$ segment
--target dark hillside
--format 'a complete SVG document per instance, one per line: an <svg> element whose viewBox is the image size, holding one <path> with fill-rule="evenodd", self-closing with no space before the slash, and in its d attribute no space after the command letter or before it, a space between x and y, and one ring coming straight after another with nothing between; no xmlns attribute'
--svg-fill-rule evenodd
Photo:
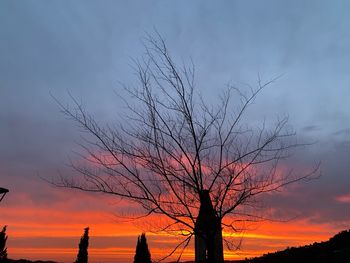
<svg viewBox="0 0 350 263"><path fill-rule="evenodd" d="M273 253L269 253L261 257L247 260L244 262L251 263L296 263L294 262L303 263L341 263L350 262L350 230L346 230L341 232L328 240L328 241L318 243L316 242L313 244L305 246L294 248L296 247L288 248L285 250Z"/></svg>

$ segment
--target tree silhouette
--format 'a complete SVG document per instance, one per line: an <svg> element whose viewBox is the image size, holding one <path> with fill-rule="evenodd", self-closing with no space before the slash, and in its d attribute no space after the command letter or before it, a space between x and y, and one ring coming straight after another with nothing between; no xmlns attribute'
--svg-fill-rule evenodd
<svg viewBox="0 0 350 263"><path fill-rule="evenodd" d="M6 234L6 230L7 226L4 226L1 232L0 233L0 262L3 263L7 262L7 252L6 243L8 236Z"/></svg>
<svg viewBox="0 0 350 263"><path fill-rule="evenodd" d="M146 238L145 233L142 233L141 236L139 236L137 241L136 250L134 258L134 263L151 263L151 254L150 254Z"/></svg>
<svg viewBox="0 0 350 263"><path fill-rule="evenodd" d="M88 261L88 255L89 237L89 227L88 227L84 229L84 233L80 240L79 247L79 249L75 263L87 263Z"/></svg>
<svg viewBox="0 0 350 263"><path fill-rule="evenodd" d="M207 254L211 246L208 242L218 233L218 242L222 242L221 233L223 229L236 232L244 227L243 222L265 219L256 214L259 197L268 192L279 191L288 185L310 177L317 171L317 167L309 173L305 174L279 170L280 161L289 157L293 149L299 145L296 140L295 133L288 125L288 118L283 118L270 123L262 122L260 127L249 125L243 122L246 111L262 90L274 80L264 83L259 79L256 87L244 92L234 87L230 87L219 96L220 101L215 106L209 103L195 90L194 65L179 68L172 58L162 38L149 36L145 43L146 56L135 62L139 85L135 87L123 86L135 103L124 99L130 114L119 122L119 126L109 125L103 126L92 116L88 114L82 105L72 97L74 107L67 106L57 101L64 113L80 125L94 139L89 138L81 145L86 152L85 160L92 166L72 163L72 167L82 176L67 177L61 176L59 181L54 183L58 186L72 188L90 192L100 192L122 198L138 204L145 211L144 215L164 215L168 220L158 230L185 237L172 253L179 249L180 256L193 236L203 240L205 248L203 253ZM208 192L215 219L215 227L209 231L196 227L203 194ZM219 261L223 260L222 243L217 250ZM226 245L231 249L234 244L226 241ZM213 227L203 224L207 228Z"/></svg>

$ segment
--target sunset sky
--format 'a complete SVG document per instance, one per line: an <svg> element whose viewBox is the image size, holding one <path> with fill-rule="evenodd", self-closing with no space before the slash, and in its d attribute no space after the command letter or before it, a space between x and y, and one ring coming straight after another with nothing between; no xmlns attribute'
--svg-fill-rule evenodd
<svg viewBox="0 0 350 263"><path fill-rule="evenodd" d="M121 84L136 84L132 60L143 55L142 37L156 30L163 36L173 57L181 63L192 59L196 67L196 86L208 103L215 102L216 95L229 84L244 88L256 85L259 76L266 80L282 75L277 81L264 90L249 110L245 120L249 125L287 115L301 142L314 142L311 146L299 149L288 163L292 169L307 171L321 161L320 179L292 186L281 192L266 196L263 200L267 210L276 220L255 225L244 234L241 251L225 251L226 259L243 258L327 239L341 230L350 228L350 33L350 1L285 1L275 0L257 1L79 1L1 0L0 5L0 186L11 190L0 204L0 227L8 225L8 253L10 258L44 259L70 263L75 259L79 240L86 226L90 227L90 262L132 262L137 238L154 218L133 222L119 216L128 214L130 204L112 197L53 187L41 178L51 179L57 177L59 173L75 175L67 165L70 159L79 161L79 143L81 134L78 126L63 115L53 97L64 103L71 103L69 94L78 99L102 123L113 123L122 112L122 101L115 93L122 93ZM177 244L177 238L162 234L146 233L153 258L158 259ZM184 259L193 259L193 246L184 254ZM287 222L282 219L294 219Z"/></svg>

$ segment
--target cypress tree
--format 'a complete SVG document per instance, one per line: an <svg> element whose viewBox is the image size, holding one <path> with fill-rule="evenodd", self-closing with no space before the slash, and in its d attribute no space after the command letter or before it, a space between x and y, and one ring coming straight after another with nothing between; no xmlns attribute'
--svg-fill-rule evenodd
<svg viewBox="0 0 350 263"><path fill-rule="evenodd" d="M88 227L84 229L84 233L80 240L79 247L79 249L76 261L73 263L87 263L88 261L88 252L89 238L88 233L89 235L89 227Z"/></svg>
<svg viewBox="0 0 350 263"><path fill-rule="evenodd" d="M0 262L3 263L7 262L7 252L6 243L8 236L6 234L6 230L7 226L4 226L1 232L0 233Z"/></svg>
<svg viewBox="0 0 350 263"><path fill-rule="evenodd" d="M135 255L134 258L134 263L151 263L151 255L149 251L147 242L146 238L145 233L142 233L138 238Z"/></svg>

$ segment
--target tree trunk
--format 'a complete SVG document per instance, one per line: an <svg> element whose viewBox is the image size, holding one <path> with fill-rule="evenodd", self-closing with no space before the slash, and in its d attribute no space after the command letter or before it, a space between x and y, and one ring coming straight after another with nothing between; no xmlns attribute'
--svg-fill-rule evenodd
<svg viewBox="0 0 350 263"><path fill-rule="evenodd" d="M217 217L212 205L210 198L209 191L203 190L200 194L200 199L201 203L200 208L195 227L195 259L197 263L223 263L224 260L223 253L222 235L221 220Z"/></svg>

